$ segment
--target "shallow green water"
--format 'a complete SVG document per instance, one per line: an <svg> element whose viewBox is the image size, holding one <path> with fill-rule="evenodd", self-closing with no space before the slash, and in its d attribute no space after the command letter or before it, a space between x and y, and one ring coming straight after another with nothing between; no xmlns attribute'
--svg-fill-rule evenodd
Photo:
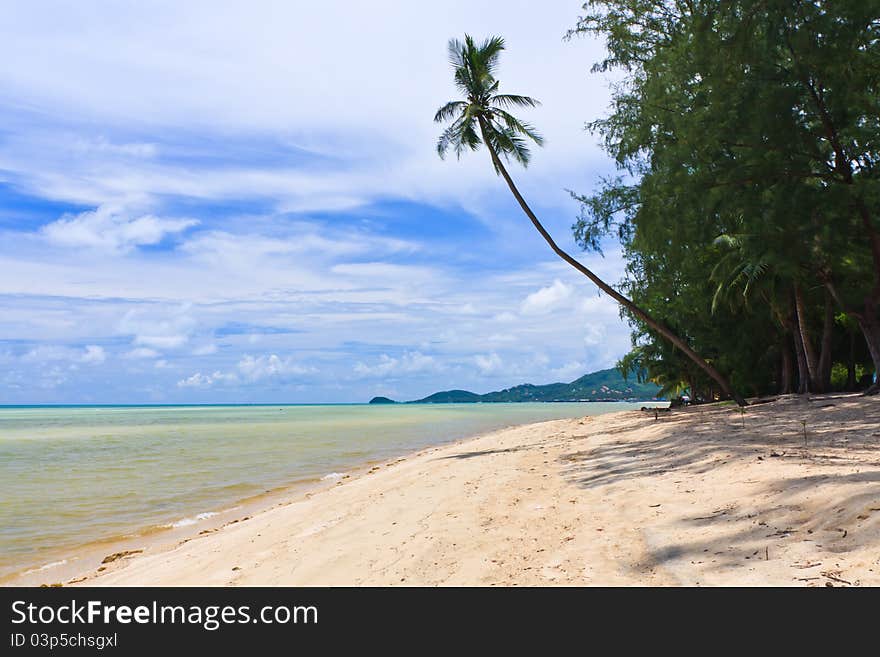
<svg viewBox="0 0 880 657"><path fill-rule="evenodd" d="M100 539L136 532L148 527L196 523L199 515L231 507L239 500L281 486L328 477L369 461L386 459L410 451L515 424L625 410L644 405L620 403L527 404L228 406L172 407L0 407L0 574L39 563L41 558Z"/></svg>

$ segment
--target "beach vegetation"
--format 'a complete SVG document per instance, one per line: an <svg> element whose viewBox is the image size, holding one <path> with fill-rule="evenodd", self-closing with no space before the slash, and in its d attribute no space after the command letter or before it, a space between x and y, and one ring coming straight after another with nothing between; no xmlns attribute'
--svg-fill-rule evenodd
<svg viewBox="0 0 880 657"><path fill-rule="evenodd" d="M569 36L590 35L603 39L608 53L592 70L615 78L609 114L587 124L617 164L618 172L587 193L574 193L581 209L572 230L584 250L595 250L609 237L620 242L628 265L619 287L644 311L673 330L728 377L734 389L753 395L865 388L874 393L880 359L880 3L875 0L796 1L591 0ZM666 336L625 305L624 312L632 327L633 351L619 363L625 370L634 363L664 387L685 386L698 398L713 399L723 392L714 380L667 343Z"/></svg>

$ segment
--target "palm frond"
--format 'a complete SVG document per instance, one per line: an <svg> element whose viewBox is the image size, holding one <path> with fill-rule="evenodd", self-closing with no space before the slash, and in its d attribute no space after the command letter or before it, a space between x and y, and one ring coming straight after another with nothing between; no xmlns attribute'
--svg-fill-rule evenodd
<svg viewBox="0 0 880 657"><path fill-rule="evenodd" d="M476 150L482 142L476 130L476 120L465 115L462 115L450 126L445 129L438 140L437 147L437 152L443 160L446 154L451 148L459 158L466 149Z"/></svg>
<svg viewBox="0 0 880 657"><path fill-rule="evenodd" d="M457 111L467 106L467 103L463 101L450 101L441 107L436 113L434 117L434 122L443 122L452 119L456 115Z"/></svg>
<svg viewBox="0 0 880 657"><path fill-rule="evenodd" d="M526 136L538 145L543 145L543 138L530 124L520 121L504 110L494 109L493 114L499 116L503 121L506 128L516 133L522 134Z"/></svg>
<svg viewBox="0 0 880 657"><path fill-rule="evenodd" d="M718 236L713 242L717 246L733 249L741 247L743 242L742 236L738 235L725 233Z"/></svg>
<svg viewBox="0 0 880 657"><path fill-rule="evenodd" d="M505 49L505 42L502 36L494 36L486 39L479 48L483 67L486 73L493 77L497 68L500 53Z"/></svg>
<svg viewBox="0 0 880 657"><path fill-rule="evenodd" d="M441 134L437 143L437 151L441 159L445 159L446 154L450 147L459 139L457 127L455 124L446 128Z"/></svg>
<svg viewBox="0 0 880 657"><path fill-rule="evenodd" d="M770 267L769 263L761 261L753 263L748 263L744 270L744 277L745 283L743 287L742 295L748 305L748 299L749 299L752 286L764 279Z"/></svg>
<svg viewBox="0 0 880 657"><path fill-rule="evenodd" d="M500 94L492 96L491 101L494 105L505 108L520 107L534 108L542 104L538 100L525 96L510 94Z"/></svg>
<svg viewBox="0 0 880 657"><path fill-rule="evenodd" d="M467 97L474 97L481 92L472 72L471 66L465 66L455 69L454 76L454 81L459 91Z"/></svg>
<svg viewBox="0 0 880 657"><path fill-rule="evenodd" d="M456 145L456 153L459 158L461 154L466 148L474 151L483 143L476 129L475 121L467 121L463 127L461 133L461 137Z"/></svg>
<svg viewBox="0 0 880 657"><path fill-rule="evenodd" d="M719 283L717 286L712 298L711 305L711 312L714 316L722 296L726 291L723 283Z"/></svg>
<svg viewBox="0 0 880 657"><path fill-rule="evenodd" d="M490 141L498 154L508 160L512 159L518 162L525 167L528 165L530 158L530 152L526 142L518 133L506 127L491 126L488 132Z"/></svg>
<svg viewBox="0 0 880 657"><path fill-rule="evenodd" d="M465 51L465 44L456 38L451 38L448 43L448 51L449 61L453 68L460 68L466 66L466 60L464 55Z"/></svg>

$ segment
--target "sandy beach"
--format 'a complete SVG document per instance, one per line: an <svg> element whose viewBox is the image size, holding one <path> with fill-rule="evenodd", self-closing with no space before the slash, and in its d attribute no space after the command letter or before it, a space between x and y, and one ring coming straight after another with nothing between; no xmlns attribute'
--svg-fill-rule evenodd
<svg viewBox="0 0 880 657"><path fill-rule="evenodd" d="M741 411L732 405L714 405L660 413L632 411L580 419L550 421L507 429L398 459L342 480L330 488L278 502L273 507L164 547L146 546L143 552L117 558L67 583L94 585L466 585L493 586L590 585L774 585L819 586L880 585L880 399L840 395L819 399L787 397Z"/></svg>

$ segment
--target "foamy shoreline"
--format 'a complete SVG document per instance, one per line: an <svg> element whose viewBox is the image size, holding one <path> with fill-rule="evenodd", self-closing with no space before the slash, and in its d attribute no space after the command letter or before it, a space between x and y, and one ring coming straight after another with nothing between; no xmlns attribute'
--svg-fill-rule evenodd
<svg viewBox="0 0 880 657"><path fill-rule="evenodd" d="M91 585L805 585L809 586L880 585L880 465L878 459L880 404L877 399L846 395L827 402L788 398L747 409L744 416L729 406L695 408L660 416L636 411L519 426L419 452L370 469L296 499L288 499L249 517L164 548L116 558L100 572L83 573L81 583ZM801 421L808 423L808 445L803 442Z"/></svg>

